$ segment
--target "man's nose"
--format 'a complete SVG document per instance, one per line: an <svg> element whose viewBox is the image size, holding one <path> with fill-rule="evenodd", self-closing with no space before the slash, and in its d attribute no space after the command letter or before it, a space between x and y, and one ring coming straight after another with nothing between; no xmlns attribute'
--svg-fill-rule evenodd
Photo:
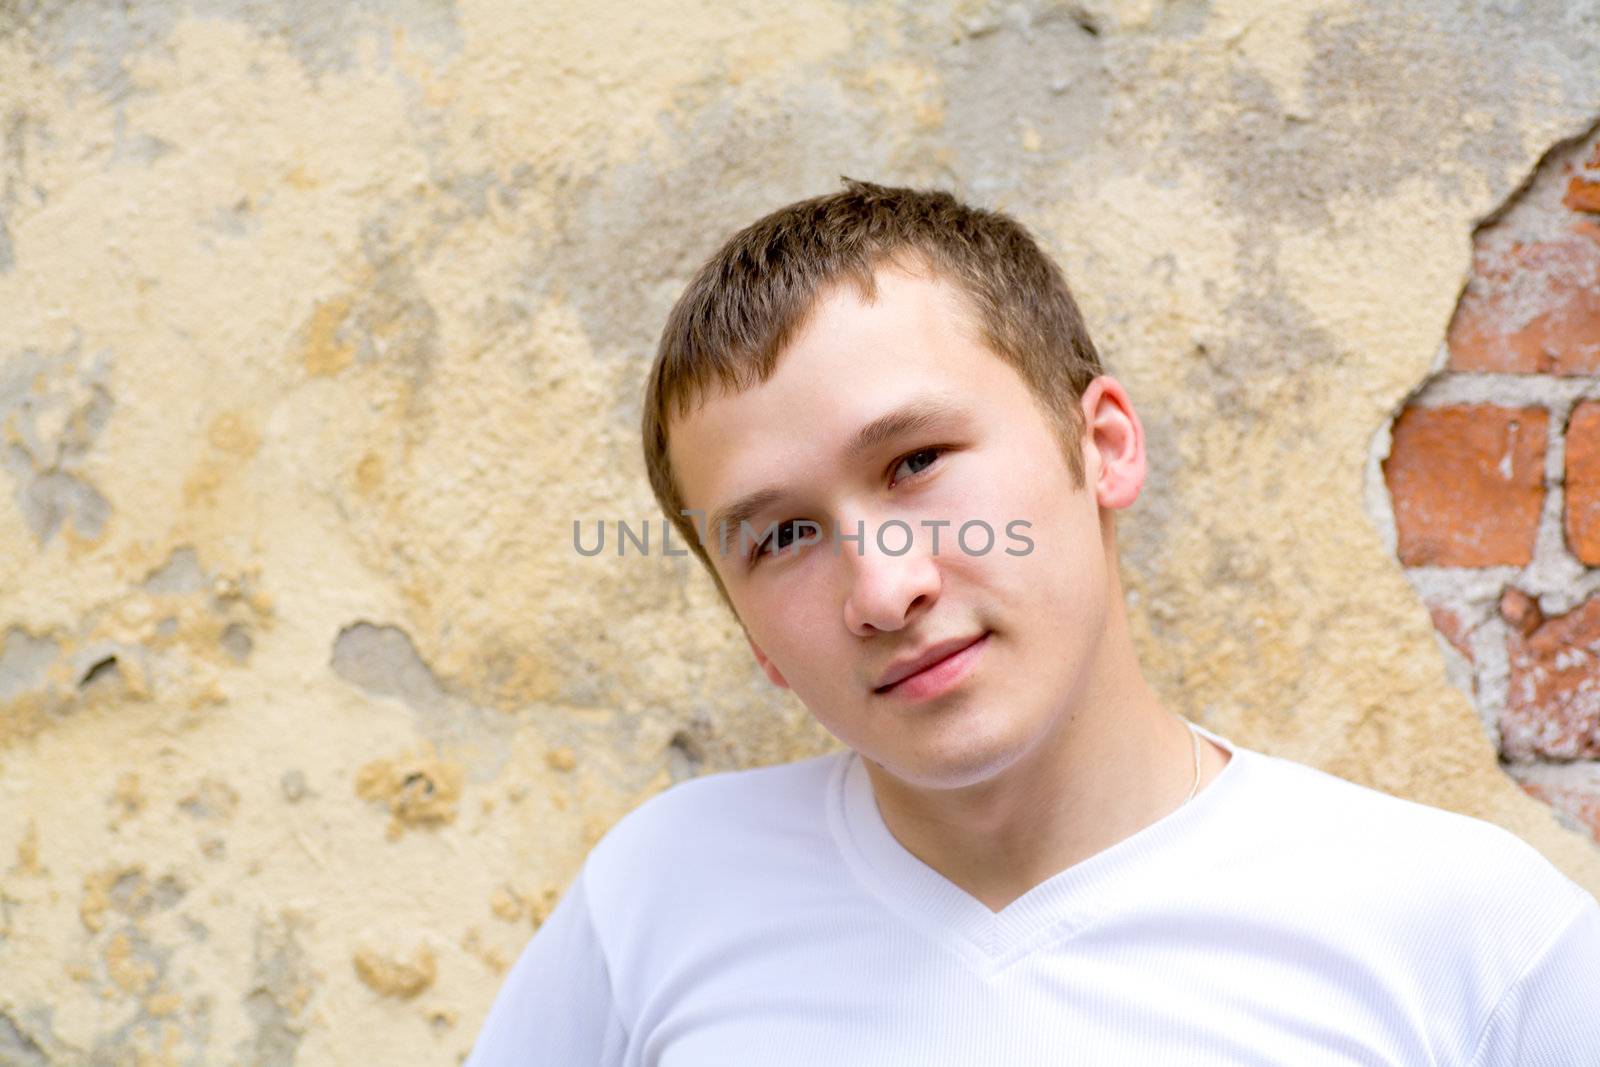
<svg viewBox="0 0 1600 1067"><path fill-rule="evenodd" d="M844 535L837 545L847 586L844 604L845 620L851 632L864 637L876 632L898 630L931 607L939 595L941 580L938 560L908 522L888 518L880 522L861 520L857 526L840 528ZM857 540L853 536L858 529L863 535Z"/></svg>

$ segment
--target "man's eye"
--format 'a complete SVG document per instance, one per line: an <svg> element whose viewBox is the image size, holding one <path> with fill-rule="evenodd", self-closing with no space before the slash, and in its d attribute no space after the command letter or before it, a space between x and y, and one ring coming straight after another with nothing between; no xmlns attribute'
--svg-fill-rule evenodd
<svg viewBox="0 0 1600 1067"><path fill-rule="evenodd" d="M815 531L816 526L808 520L787 520L776 526L772 533L756 546L752 554L752 559L757 559L774 551L780 551L790 546L795 538L787 538L783 537L785 530L792 530L798 537L802 531L809 533Z"/></svg>
<svg viewBox="0 0 1600 1067"><path fill-rule="evenodd" d="M787 520L776 525L768 536L753 548L750 557L752 563L759 561L762 557L783 551L792 545L795 538L803 533L814 536L821 531L815 522L808 520ZM892 473L897 473L904 467L915 467L904 476L914 478L926 472L947 449L941 446L933 446L920 449L901 457L896 463ZM793 536L785 537L786 530L792 532Z"/></svg>
<svg viewBox="0 0 1600 1067"><path fill-rule="evenodd" d="M909 454L901 458L897 463L894 469L895 473L908 465L915 465L918 459L925 460L918 469L908 471L908 476L913 477L924 473L945 450L941 447L928 447Z"/></svg>

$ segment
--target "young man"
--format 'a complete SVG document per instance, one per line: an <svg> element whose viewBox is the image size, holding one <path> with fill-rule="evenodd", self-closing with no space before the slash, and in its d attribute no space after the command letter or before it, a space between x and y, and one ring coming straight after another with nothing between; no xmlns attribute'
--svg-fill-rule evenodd
<svg viewBox="0 0 1600 1067"><path fill-rule="evenodd" d="M647 387L643 442L655 495L707 567L772 683L788 687L847 748L836 755L682 781L629 814L604 837L507 978L468 1063L690 1067L937 1064L1575 1065L1600 1063L1600 904L1520 840L1494 825L1398 799L1242 746L1168 712L1141 676L1124 618L1112 514L1135 501L1145 477L1144 435L1126 391L1104 371L1060 272L1016 222L937 193L848 182L844 191L787 206L734 236L702 269L671 313Z"/></svg>

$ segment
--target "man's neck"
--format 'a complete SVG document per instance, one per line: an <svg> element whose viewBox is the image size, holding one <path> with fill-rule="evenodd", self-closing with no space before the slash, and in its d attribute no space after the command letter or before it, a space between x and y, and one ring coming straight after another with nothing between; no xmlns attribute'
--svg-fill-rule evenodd
<svg viewBox="0 0 1600 1067"><path fill-rule="evenodd" d="M886 827L913 855L996 912L1046 879L1134 834L1180 806L1194 781L1193 740L1183 720L1163 708L1134 666L1130 682L1113 695L1090 685L1080 708L1064 711L1041 741L997 776L975 785L949 790L926 789L904 783L870 760L865 763ZM1224 750L1203 739L1201 786L1230 758Z"/></svg>

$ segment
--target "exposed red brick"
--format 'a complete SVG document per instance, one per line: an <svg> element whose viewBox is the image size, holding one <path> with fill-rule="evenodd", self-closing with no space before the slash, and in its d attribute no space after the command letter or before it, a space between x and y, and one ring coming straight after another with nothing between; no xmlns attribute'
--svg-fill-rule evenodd
<svg viewBox="0 0 1600 1067"><path fill-rule="evenodd" d="M1526 636L1513 630L1506 639L1510 673L1506 709L1501 722L1502 750L1512 759L1546 758L1562 760L1600 758L1600 596L1594 596L1566 615L1550 617Z"/></svg>
<svg viewBox="0 0 1600 1067"><path fill-rule="evenodd" d="M1600 226L1582 221L1564 238L1545 242L1513 243L1502 250L1482 243L1475 256L1473 276L1455 311L1447 335L1452 370L1571 375L1600 372Z"/></svg>
<svg viewBox="0 0 1600 1067"><path fill-rule="evenodd" d="M1564 813L1600 842L1600 795L1576 789L1562 789L1531 782L1519 782L1524 791L1535 798Z"/></svg>
<svg viewBox="0 0 1600 1067"><path fill-rule="evenodd" d="M1384 477L1393 501L1401 563L1408 566L1428 565L1470 567L1527 564L1531 559L1545 490L1543 473L1548 414L1542 407L1508 409L1487 404L1436 408L1406 407L1394 424L1390 454L1383 464Z"/></svg>
<svg viewBox="0 0 1600 1067"><path fill-rule="evenodd" d="M1568 547L1579 560L1589 566L1600 566L1600 401L1583 401L1574 407L1566 431L1565 472L1564 479L1566 488L1564 525Z"/></svg>
<svg viewBox="0 0 1600 1067"><path fill-rule="evenodd" d="M1501 597L1499 609L1503 619L1519 633L1525 636L1529 634L1543 622L1543 617L1537 601L1516 587L1507 587Z"/></svg>
<svg viewBox="0 0 1600 1067"><path fill-rule="evenodd" d="M1586 212L1600 212L1600 182L1583 176L1575 176L1570 179L1566 193L1563 199L1563 204L1572 210Z"/></svg>
<svg viewBox="0 0 1600 1067"><path fill-rule="evenodd" d="M1449 608L1429 605L1429 610L1431 618L1436 629L1458 652L1470 662L1474 660L1467 629L1457 613Z"/></svg>

